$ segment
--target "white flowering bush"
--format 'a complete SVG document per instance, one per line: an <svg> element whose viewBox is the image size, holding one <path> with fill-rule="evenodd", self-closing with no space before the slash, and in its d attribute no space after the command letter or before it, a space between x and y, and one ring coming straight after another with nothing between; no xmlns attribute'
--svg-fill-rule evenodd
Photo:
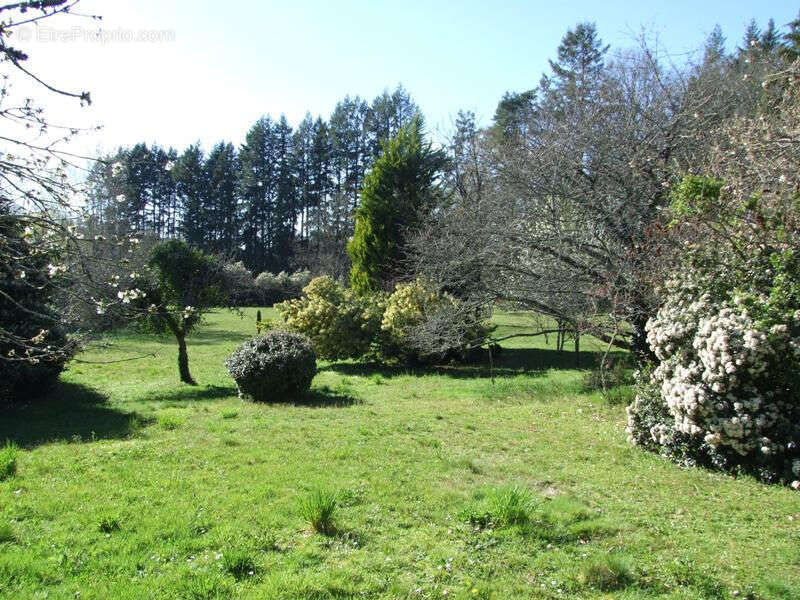
<svg viewBox="0 0 800 600"><path fill-rule="evenodd" d="M273 330L264 335L248 340L232 353L226 363L229 372L237 384L240 396L263 402L297 399L307 392L316 371L316 356L309 339L305 335L278 330Z"/></svg>
<svg viewBox="0 0 800 600"><path fill-rule="evenodd" d="M724 225L725 239L703 240L690 244L675 274L663 289L663 303L656 316L647 323L648 343L658 359L657 365L640 373L637 398L628 408L628 433L631 441L684 463L711 466L733 472L750 473L766 481L800 481L800 290L800 245L795 234L783 230L788 214L767 202L751 200L741 210L713 219L707 227ZM700 179L683 187L689 203L695 196Z"/></svg>

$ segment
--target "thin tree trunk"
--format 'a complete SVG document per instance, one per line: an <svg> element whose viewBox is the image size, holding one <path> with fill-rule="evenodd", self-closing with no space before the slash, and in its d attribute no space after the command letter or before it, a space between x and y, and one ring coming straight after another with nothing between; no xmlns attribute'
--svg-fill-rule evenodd
<svg viewBox="0 0 800 600"><path fill-rule="evenodd" d="M185 334L181 333L176 333L179 348L178 359L178 365L181 381L190 385L196 385L196 383L191 376L189 369L187 347L186 345Z"/></svg>
<svg viewBox="0 0 800 600"><path fill-rule="evenodd" d="M579 368L581 367L580 342L580 332L576 330L575 335L575 347L576 367Z"/></svg>

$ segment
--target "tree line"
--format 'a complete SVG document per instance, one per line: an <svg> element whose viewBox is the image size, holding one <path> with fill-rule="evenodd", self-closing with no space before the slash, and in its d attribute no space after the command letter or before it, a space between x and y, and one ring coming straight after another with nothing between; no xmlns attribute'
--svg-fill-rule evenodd
<svg viewBox="0 0 800 600"><path fill-rule="evenodd" d="M382 152L382 147L419 113L417 105L401 85L392 92L385 91L370 103L357 96L342 99L327 120L309 114L293 129L285 118L262 117L252 125L240 147L221 141L206 153L198 143L182 151L143 143L120 149L95 164L89 177L87 226L94 235L118 235L132 232L161 239L180 237L198 249L242 261L253 272L293 270L306 267L344 278L349 268L345 247L354 230L354 218L365 176Z"/></svg>

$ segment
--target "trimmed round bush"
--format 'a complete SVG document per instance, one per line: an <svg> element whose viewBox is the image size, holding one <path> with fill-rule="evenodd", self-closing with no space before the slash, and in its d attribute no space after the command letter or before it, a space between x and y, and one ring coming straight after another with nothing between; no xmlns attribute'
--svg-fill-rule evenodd
<svg viewBox="0 0 800 600"><path fill-rule="evenodd" d="M279 330L274 330L263 335L252 338L237 348L225 362L230 374L237 384L240 396L246 396L260 402L271 402L298 398L306 393L316 372L316 356L309 339L305 335Z"/></svg>

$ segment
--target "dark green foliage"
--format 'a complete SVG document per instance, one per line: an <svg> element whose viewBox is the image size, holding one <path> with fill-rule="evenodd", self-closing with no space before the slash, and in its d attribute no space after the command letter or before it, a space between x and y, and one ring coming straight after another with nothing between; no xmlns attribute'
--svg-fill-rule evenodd
<svg viewBox="0 0 800 600"><path fill-rule="evenodd" d="M418 116L385 145L384 151L365 180L361 196L361 204L356 214L355 231L352 241L348 245L348 252L353 264L350 277L352 287L359 293L375 292L386 288L404 276L407 270L402 265L408 233L416 227L421 215L433 208L439 195L438 182L447 161L445 154L423 141L422 118Z"/></svg>
<svg viewBox="0 0 800 600"><path fill-rule="evenodd" d="M316 372L316 356L309 340L304 335L277 330L273 330L264 335L253 338L235 350L227 360L226 365L231 376L236 382L241 396L247 396L258 402L269 402L298 399L306 393Z"/></svg>
<svg viewBox="0 0 800 600"><path fill-rule="evenodd" d="M36 232L26 231L22 219L9 213L0 201L0 236L2 240L4 255L14 257L14 264L0 264L0 329L4 334L0 343L0 405L25 401L38 397L52 386L75 350L75 345L67 337L60 323L61 317L53 307L53 297L56 291L48 271L48 263L58 262L57 251L42 251L47 246L43 241L28 242L37 238Z"/></svg>
<svg viewBox="0 0 800 600"><path fill-rule="evenodd" d="M214 217L209 196L209 180L208 173L205 167L205 157L199 145L193 145L188 147L178 159L172 171L172 175L175 182L177 199L183 209L183 216L180 228L185 240L191 245L200 248L205 248L210 241L209 237L214 229L213 219Z"/></svg>
<svg viewBox="0 0 800 600"><path fill-rule="evenodd" d="M135 282L146 293L136 303L144 320L158 332L170 331L176 337L179 347L178 364L181 382L195 384L189 372L185 337L200 323L205 312L214 307L227 305L229 293L223 265L214 258L178 240L171 240L156 245L151 249L149 263L149 276L141 278Z"/></svg>
<svg viewBox="0 0 800 600"><path fill-rule="evenodd" d="M12 442L7 442L4 447L0 448L0 481L3 481L15 475L17 471L17 465L18 447Z"/></svg>

